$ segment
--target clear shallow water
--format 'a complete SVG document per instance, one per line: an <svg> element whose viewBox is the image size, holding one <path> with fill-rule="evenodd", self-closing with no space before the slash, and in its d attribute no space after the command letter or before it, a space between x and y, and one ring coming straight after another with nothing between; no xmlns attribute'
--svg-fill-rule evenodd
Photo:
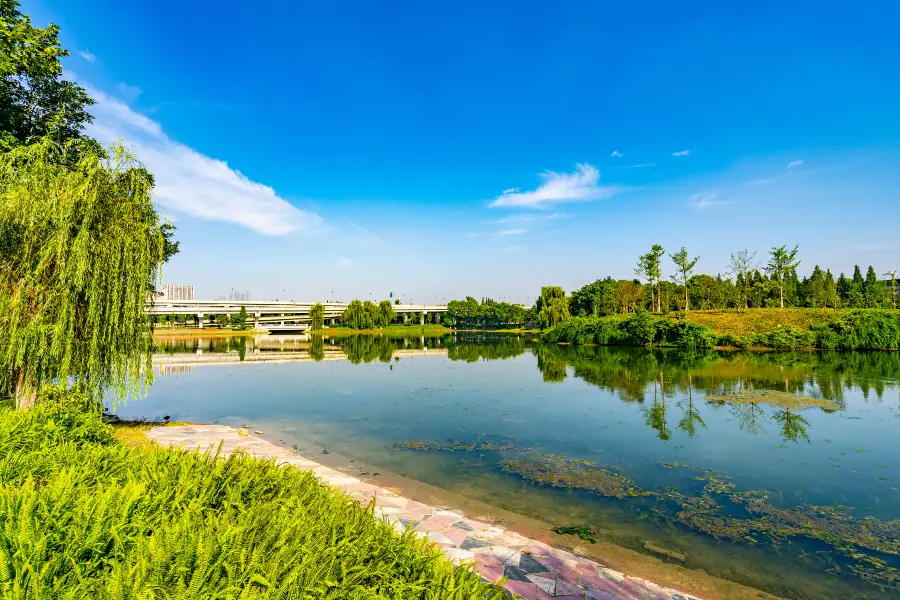
<svg viewBox="0 0 900 600"><path fill-rule="evenodd" d="M900 567L896 554L846 545L869 520L876 525L876 548L897 543L895 519L900 519L900 469L895 458L900 447L900 353L723 353L685 354L672 351L532 345L517 336L466 336L391 338L364 336L328 340L285 337L163 340L155 362L161 372L146 399L128 402L117 414L238 425L250 423L312 455L328 450L555 525L589 525L611 542L642 551L646 541L686 555L686 565L790 598L896 598L900 590L884 577L890 567ZM808 506L843 506L850 522L834 516L814 521L814 536L788 536L774 540L756 531L743 535L720 531L710 517L723 515L743 519L777 519L783 509L792 523L809 520ZM706 399L748 388L798 394L830 403L829 409L719 403ZM575 490L534 484L527 466L546 465L546 455L561 455ZM597 493L597 479L581 478L582 469L625 477L641 494L618 498ZM691 523L684 507L701 497L714 498L720 508ZM394 447L411 439L476 448L424 452ZM764 511L748 514L746 498L732 501L733 493L766 490ZM733 484L725 493L703 494L718 483ZM513 461L513 474L500 468L503 460ZM570 460L586 460L597 466L573 465Z"/></svg>

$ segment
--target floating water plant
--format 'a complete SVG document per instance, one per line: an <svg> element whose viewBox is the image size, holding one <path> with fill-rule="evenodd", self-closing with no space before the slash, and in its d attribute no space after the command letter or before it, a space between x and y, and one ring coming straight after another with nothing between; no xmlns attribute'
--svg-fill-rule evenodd
<svg viewBox="0 0 900 600"><path fill-rule="evenodd" d="M803 410L815 407L827 410L840 410L840 406L832 401L774 390L760 389L743 389L723 395L706 397L707 402L733 405L756 404L765 404L784 409L795 410Z"/></svg>
<svg viewBox="0 0 900 600"><path fill-rule="evenodd" d="M567 526L569 527L553 527L552 531L561 535L576 535L583 540L595 544L597 540L593 537L594 531L589 527Z"/></svg>

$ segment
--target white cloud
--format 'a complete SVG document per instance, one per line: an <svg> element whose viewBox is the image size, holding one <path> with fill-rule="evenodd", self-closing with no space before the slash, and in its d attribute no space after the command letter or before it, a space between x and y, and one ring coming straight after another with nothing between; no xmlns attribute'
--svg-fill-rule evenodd
<svg viewBox="0 0 900 600"><path fill-rule="evenodd" d="M160 205L175 212L204 219L237 223L265 235L281 235L319 224L322 220L316 214L296 208L277 195L271 187L252 181L220 160L213 159L167 137L158 123L136 112L123 103L98 90L85 86L97 103L90 109L96 120L87 127L87 133L105 144L123 140L156 178L154 200Z"/></svg>
<svg viewBox="0 0 900 600"><path fill-rule="evenodd" d="M804 164L804 160L796 160L788 163L787 168L792 168L800 166Z"/></svg>
<svg viewBox="0 0 900 600"><path fill-rule="evenodd" d="M490 221L493 224L521 224L530 223L538 221L548 221L568 217L569 215L562 213L554 213L550 214L514 214L503 218Z"/></svg>
<svg viewBox="0 0 900 600"><path fill-rule="evenodd" d="M365 235L375 240L381 240L380 236L365 228L351 221L349 223L351 226Z"/></svg>
<svg viewBox="0 0 900 600"><path fill-rule="evenodd" d="M353 264L353 260L349 258L341 258L339 261L339 265L342 267L348 267L352 265Z"/></svg>
<svg viewBox="0 0 900 600"><path fill-rule="evenodd" d="M542 208L548 205L559 203L595 200L609 197L620 191L619 187L598 185L600 177L599 171L592 165L578 163L574 172L568 173L544 172L541 176L543 182L535 191L509 193L500 195L489 206L496 207Z"/></svg>
<svg viewBox="0 0 900 600"><path fill-rule="evenodd" d="M117 83L117 88L121 95L126 101L130 101L136 99L142 92L141 87L134 85L136 86L129 85L123 82Z"/></svg>
<svg viewBox="0 0 900 600"><path fill-rule="evenodd" d="M616 150L614 150L611 154L610 156L613 157L623 157L624 155L618 151Z"/></svg>
<svg viewBox="0 0 900 600"><path fill-rule="evenodd" d="M674 157L679 157L686 156L690 155L690 149L685 149L685 150L673 152L671 155Z"/></svg>
<svg viewBox="0 0 900 600"><path fill-rule="evenodd" d="M526 233L528 229L522 228L512 228L496 232L496 235L520 235Z"/></svg>
<svg viewBox="0 0 900 600"><path fill-rule="evenodd" d="M690 205L696 209L701 210L720 205L725 204L725 202L719 199L718 194L713 192L701 192L691 196L688 201Z"/></svg>
<svg viewBox="0 0 900 600"><path fill-rule="evenodd" d="M93 63L96 61L96 56L92 53L86 50L81 50L83 51L78 51L78 55L88 62Z"/></svg>
<svg viewBox="0 0 900 600"><path fill-rule="evenodd" d="M514 187L513 188L509 188L504 190L502 193L505 194L518 193L519 191L519 189Z"/></svg>
<svg viewBox="0 0 900 600"><path fill-rule="evenodd" d="M640 168L653 167L658 164L654 162L652 163L645 163L630 165L619 167L613 167L619 170Z"/></svg>

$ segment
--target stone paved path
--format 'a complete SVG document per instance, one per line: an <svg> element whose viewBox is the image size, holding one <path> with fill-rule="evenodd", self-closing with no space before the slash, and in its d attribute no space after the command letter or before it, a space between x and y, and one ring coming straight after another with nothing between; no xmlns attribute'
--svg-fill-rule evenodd
<svg viewBox="0 0 900 600"><path fill-rule="evenodd" d="M692 595L661 587L642 579L629 577L592 561L493 525L469 519L457 512L442 510L408 499L315 462L294 452L252 435L242 437L235 428L215 425L155 427L147 433L148 437L163 446L169 445L205 450L222 444L222 453L227 456L239 448L252 455L313 471L317 477L363 503L375 498L377 514L402 531L409 526L432 541L457 563L470 563L486 581L495 582L505 575L508 579L506 590L528 600L699 600Z"/></svg>

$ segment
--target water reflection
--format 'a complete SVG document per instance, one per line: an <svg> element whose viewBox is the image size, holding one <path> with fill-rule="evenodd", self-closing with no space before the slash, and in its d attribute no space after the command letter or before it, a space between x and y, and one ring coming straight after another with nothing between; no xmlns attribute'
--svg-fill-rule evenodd
<svg viewBox="0 0 900 600"><path fill-rule="evenodd" d="M775 352L685 352L628 348L553 346L532 343L526 336L467 334L436 336L272 336L204 339L172 338L159 340L158 369L177 376L160 378L144 407L130 405L136 415L169 414L184 420L250 423L313 452L325 449L558 525L589 523L618 543L640 551L647 539L688 555L687 566L739 580L791 598L891 598L858 583L859 576L884 582L892 571L861 571L853 553L837 560L833 544L822 541L836 525L850 533L856 523L894 523L900 516L896 446L899 353ZM653 497L599 498L583 489L555 489L497 468L502 459L524 461L532 454L561 457L570 465L597 464L586 476L594 488L607 483L601 473L621 474ZM768 535L765 523L793 526L839 504L855 521L833 515L807 538L746 541L738 528L750 525ZM413 440L454 451L421 452L396 450L396 443ZM879 545L871 556L899 567L895 545ZM226 377L203 366L216 364L233 365ZM748 507L758 511L753 523L743 523Z"/></svg>

